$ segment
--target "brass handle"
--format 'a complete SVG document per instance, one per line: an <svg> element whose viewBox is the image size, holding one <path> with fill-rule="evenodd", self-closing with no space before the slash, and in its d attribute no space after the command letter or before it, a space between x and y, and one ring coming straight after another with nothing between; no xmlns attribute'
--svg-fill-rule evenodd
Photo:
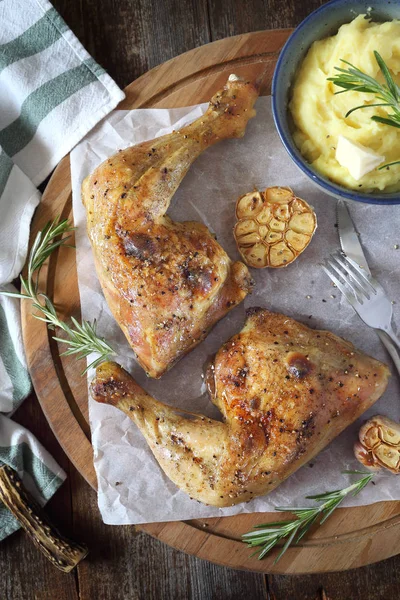
<svg viewBox="0 0 400 600"><path fill-rule="evenodd" d="M25 488L17 473L7 465L2 465L0 469L0 499L16 518L35 544L51 563L62 571L69 573L88 553L88 548L84 545L70 540L62 535L51 523L43 510L32 496Z"/></svg>

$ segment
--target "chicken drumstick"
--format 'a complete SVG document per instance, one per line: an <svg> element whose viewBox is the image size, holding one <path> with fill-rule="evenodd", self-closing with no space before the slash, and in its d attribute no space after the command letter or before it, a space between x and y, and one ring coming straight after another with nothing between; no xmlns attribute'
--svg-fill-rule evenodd
<svg viewBox="0 0 400 600"><path fill-rule="evenodd" d="M198 344L208 333L211 327L231 309L245 298L251 287L251 278L247 267L242 262L233 262L204 225L196 222L174 222L166 215L171 199L193 161L208 147L223 139L243 136L248 121L255 113L253 107L258 95L258 86L230 75L227 85L213 97L205 114L183 129L120 151L100 165L84 182L82 188L83 202L87 211L87 228L94 254L97 271L108 305L136 354L138 360L149 376L158 378L180 358Z"/></svg>

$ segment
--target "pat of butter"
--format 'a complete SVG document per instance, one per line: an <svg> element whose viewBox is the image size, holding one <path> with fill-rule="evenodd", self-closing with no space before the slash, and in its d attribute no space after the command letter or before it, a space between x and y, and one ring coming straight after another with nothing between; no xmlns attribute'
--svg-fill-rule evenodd
<svg viewBox="0 0 400 600"><path fill-rule="evenodd" d="M336 150L336 159L340 165L348 169L353 178L357 181L374 169L384 161L385 157L374 152L369 148L358 143L350 140L344 136L339 135Z"/></svg>

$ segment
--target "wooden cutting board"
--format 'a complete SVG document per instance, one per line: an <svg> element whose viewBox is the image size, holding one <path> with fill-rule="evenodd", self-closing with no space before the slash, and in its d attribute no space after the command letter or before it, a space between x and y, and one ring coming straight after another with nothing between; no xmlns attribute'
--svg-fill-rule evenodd
<svg viewBox="0 0 400 600"><path fill-rule="evenodd" d="M170 545L204 559L235 568L274 573L310 573L350 569L384 559L400 552L400 502L385 502L366 507L337 510L327 523L311 535L297 547L290 548L278 564L274 565L272 556L260 561L250 556L251 552L240 540L240 535L260 523L277 519L276 513L247 514L231 517L145 525L140 528ZM224 84L231 72L253 79L265 71L263 95L270 93L271 80L278 53L290 33L287 29L255 32L226 39L203 46L175 58L151 70L126 88L126 98L119 108L124 109L151 107L166 108L190 105L206 101ZM96 478L93 466L88 419L87 382L79 375L85 366L74 359L61 356L63 349L54 341L45 325L31 316L29 303L24 303L22 313L24 338L28 361L35 389L45 414L57 438L70 459L92 487L96 489ZM61 316L66 319L70 316L81 317L74 250L63 247L52 255L48 267L44 269L41 278L41 288L54 302ZM32 240L45 223L59 214L73 221L69 157L65 157L56 169L47 187L33 221Z"/></svg>

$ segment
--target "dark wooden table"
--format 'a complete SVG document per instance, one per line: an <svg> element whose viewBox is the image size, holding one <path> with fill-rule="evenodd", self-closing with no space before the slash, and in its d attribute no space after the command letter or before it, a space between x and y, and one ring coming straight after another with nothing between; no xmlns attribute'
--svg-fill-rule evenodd
<svg viewBox="0 0 400 600"><path fill-rule="evenodd" d="M65 531L87 542L91 550L89 558L71 575L61 574L45 560L21 532L14 534L0 545L0 600L207 600L260 599L289 600L313 600L317 598L335 600L397 600L400 596L400 556L372 566L342 573L305 576L269 576L232 570L197 559L169 547L130 526L112 527L103 525L98 511L95 494L69 462L52 433L42 413L37 400L33 394L15 414L15 419L29 428L48 449L68 473L68 479L48 505L48 512ZM122 87L159 63L195 47L224 37L256 30L295 26L309 13L322 4L322 0L61 0L54 0L54 5L90 53Z"/></svg>

